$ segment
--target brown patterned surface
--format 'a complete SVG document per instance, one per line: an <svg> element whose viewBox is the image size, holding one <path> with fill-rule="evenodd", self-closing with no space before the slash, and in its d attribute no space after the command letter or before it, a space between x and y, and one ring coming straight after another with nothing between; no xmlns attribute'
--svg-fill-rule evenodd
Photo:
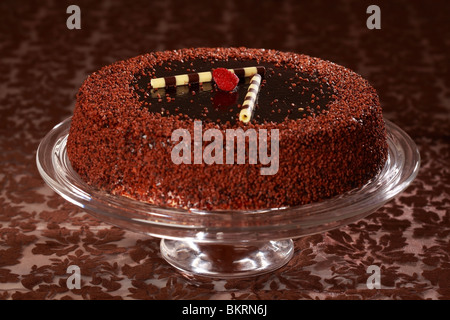
<svg viewBox="0 0 450 320"><path fill-rule="evenodd" d="M189 298L202 299L409 299L450 299L450 226L449 173L450 83L448 57L450 46L449 1L414 1L377 2L382 11L382 30L366 29L366 7L372 3L364 1L261 1L255 11L255 1L198 2L152 1L107 2L75 1L82 10L82 30L66 29L68 1L11 1L0 1L0 299L185 299ZM351 68L366 77L379 92L385 116L408 132L419 146L422 158L422 167L418 177L405 192L366 219L327 233L296 240L296 254L289 264L274 273L254 278L230 281L190 280L183 277L164 262L159 253L159 240L115 228L95 219L55 194L44 184L35 166L35 152L41 138L56 124L71 115L77 90L87 75L104 65L150 51L200 46L240 46L261 47L304 53L330 60ZM66 285L68 265L78 265L83 273L81 290L69 290ZM369 290L366 286L369 265L380 265L382 290Z"/></svg>

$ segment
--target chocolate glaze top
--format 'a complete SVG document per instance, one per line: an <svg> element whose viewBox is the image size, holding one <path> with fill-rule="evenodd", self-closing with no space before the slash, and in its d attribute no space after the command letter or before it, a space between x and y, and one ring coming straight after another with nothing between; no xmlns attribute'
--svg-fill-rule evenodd
<svg viewBox="0 0 450 320"><path fill-rule="evenodd" d="M171 118L170 122L164 121L167 127L161 128L165 132L179 127L190 126L192 120L189 116L169 111L169 115L165 112L161 113L163 106L153 102L151 106L145 104L151 100L142 96L146 90L150 94L149 90L145 87L148 82L149 71L155 70L151 77L174 75L173 70L164 69L165 64L199 59L212 62L239 60L239 66L244 66L247 60L250 65L270 65L297 73L300 81L300 76L305 74L314 75L314 82L324 84L325 101L329 95L331 89L333 93L327 104L321 107L320 117L314 109L297 118L289 117L280 122L273 121L267 122L253 122L247 125L268 128L287 128L292 125L301 126L304 134L313 134L319 132L323 134L332 134L332 131L344 127L350 127L363 125L365 117L373 107L381 114L378 96L374 88L358 74L346 68L325 60L300 54L264 49L234 48L193 48L144 54L124 61L119 61L98 71L91 74L80 89L77 96L77 106L82 110L88 105L103 106L96 111L100 117L105 118L114 125L116 116L122 124L140 117L144 121L160 121L167 117ZM238 121L234 124L230 122L223 123L206 122L207 127L214 127L222 129L246 125ZM260 99L258 106L258 114L263 110L273 110L270 106L263 104ZM156 71L162 72L156 76ZM286 131L280 134L290 134ZM284 109L280 112L288 112ZM233 111L229 113L235 115Z"/></svg>
<svg viewBox="0 0 450 320"><path fill-rule="evenodd" d="M288 119L296 119L306 117L312 114L319 114L328 109L328 105L332 98L333 91L330 85L320 81L317 75L303 73L271 63L259 61L253 59L241 61L236 59L218 60L198 59L166 62L151 68L146 68L136 75L131 84L135 89L143 106L147 107L150 112L159 113L164 116L174 115L178 114L191 119L234 124L239 118L239 113L250 82L250 77L241 78L237 88L231 92L226 92L219 89L213 82L187 85L162 89L150 89L150 80L153 78L208 71L212 71L212 68L226 68L230 69L257 66L264 66L266 70L258 95L257 103L252 120L257 123L272 122L278 123Z"/></svg>

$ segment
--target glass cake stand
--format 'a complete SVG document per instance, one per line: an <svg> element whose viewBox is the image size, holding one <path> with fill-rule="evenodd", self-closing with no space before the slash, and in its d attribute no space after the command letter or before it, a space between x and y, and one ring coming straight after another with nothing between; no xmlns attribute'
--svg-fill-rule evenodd
<svg viewBox="0 0 450 320"><path fill-rule="evenodd" d="M42 140L37 151L37 166L42 177L49 186L66 200L82 208L101 220L116 226L163 239L160 244L161 254L168 263L187 274L205 276L216 278L231 278L257 275L275 270L288 262L294 253L293 239L304 236L324 232L356 221L372 213L405 189L416 177L420 164L420 156L416 145L408 135L392 122L385 120L388 134L388 158L382 171L363 187L324 201L301 206L249 211L214 211L177 209L157 206L118 196L111 195L93 188L83 181L72 168L68 158L66 145L71 119L70 117L53 128Z"/></svg>

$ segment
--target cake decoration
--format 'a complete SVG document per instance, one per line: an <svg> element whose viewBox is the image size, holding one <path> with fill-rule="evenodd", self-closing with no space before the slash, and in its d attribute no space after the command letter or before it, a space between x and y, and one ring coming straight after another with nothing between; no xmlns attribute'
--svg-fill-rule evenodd
<svg viewBox="0 0 450 320"><path fill-rule="evenodd" d="M151 89L157 89L169 87L174 87L183 86L194 83L202 83L209 82L213 81L213 71L207 71L205 72L191 73L179 75L174 76L162 77L151 79L150 85ZM230 69L226 69L240 78L250 77L256 74L265 75L265 68L261 66L257 66L255 67L250 67Z"/></svg>
<svg viewBox="0 0 450 320"><path fill-rule="evenodd" d="M243 104L243 108L240 113L239 118L241 122L247 123L251 120L253 112L256 102L262 78L260 74L255 74L252 78L246 95Z"/></svg>
<svg viewBox="0 0 450 320"><path fill-rule="evenodd" d="M225 91L233 91L236 87L239 82L239 79L237 75L233 72L225 68L218 68L213 70L213 79L219 89Z"/></svg>

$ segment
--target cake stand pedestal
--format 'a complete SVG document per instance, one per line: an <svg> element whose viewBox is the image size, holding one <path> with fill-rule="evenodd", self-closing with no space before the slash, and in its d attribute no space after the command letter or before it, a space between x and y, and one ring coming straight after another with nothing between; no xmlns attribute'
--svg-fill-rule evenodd
<svg viewBox="0 0 450 320"><path fill-rule="evenodd" d="M233 278L238 277L253 276L273 271L281 267L289 261L293 255L294 247L292 240L286 240L262 242L247 244L204 244L192 241L174 240L162 239L160 247L163 258L170 264L181 271L193 275L197 275L221 278Z"/></svg>
<svg viewBox="0 0 450 320"><path fill-rule="evenodd" d="M385 120L388 138L388 158L381 172L363 187L324 201L295 207L273 208L261 210L235 211L226 211L186 210L152 205L123 197L114 196L95 189L85 183L72 168L68 158L66 145L71 119L70 117L53 128L44 138L39 145L36 158L38 170L45 181L50 187L68 201L80 207L103 221L125 229L161 238L161 254L167 262L184 273L217 278L232 278L258 275L278 269L290 260L294 253L293 239L308 235L324 232L362 219L382 206L408 187L417 175L420 165L420 156L416 145L408 135L392 122Z"/></svg>

